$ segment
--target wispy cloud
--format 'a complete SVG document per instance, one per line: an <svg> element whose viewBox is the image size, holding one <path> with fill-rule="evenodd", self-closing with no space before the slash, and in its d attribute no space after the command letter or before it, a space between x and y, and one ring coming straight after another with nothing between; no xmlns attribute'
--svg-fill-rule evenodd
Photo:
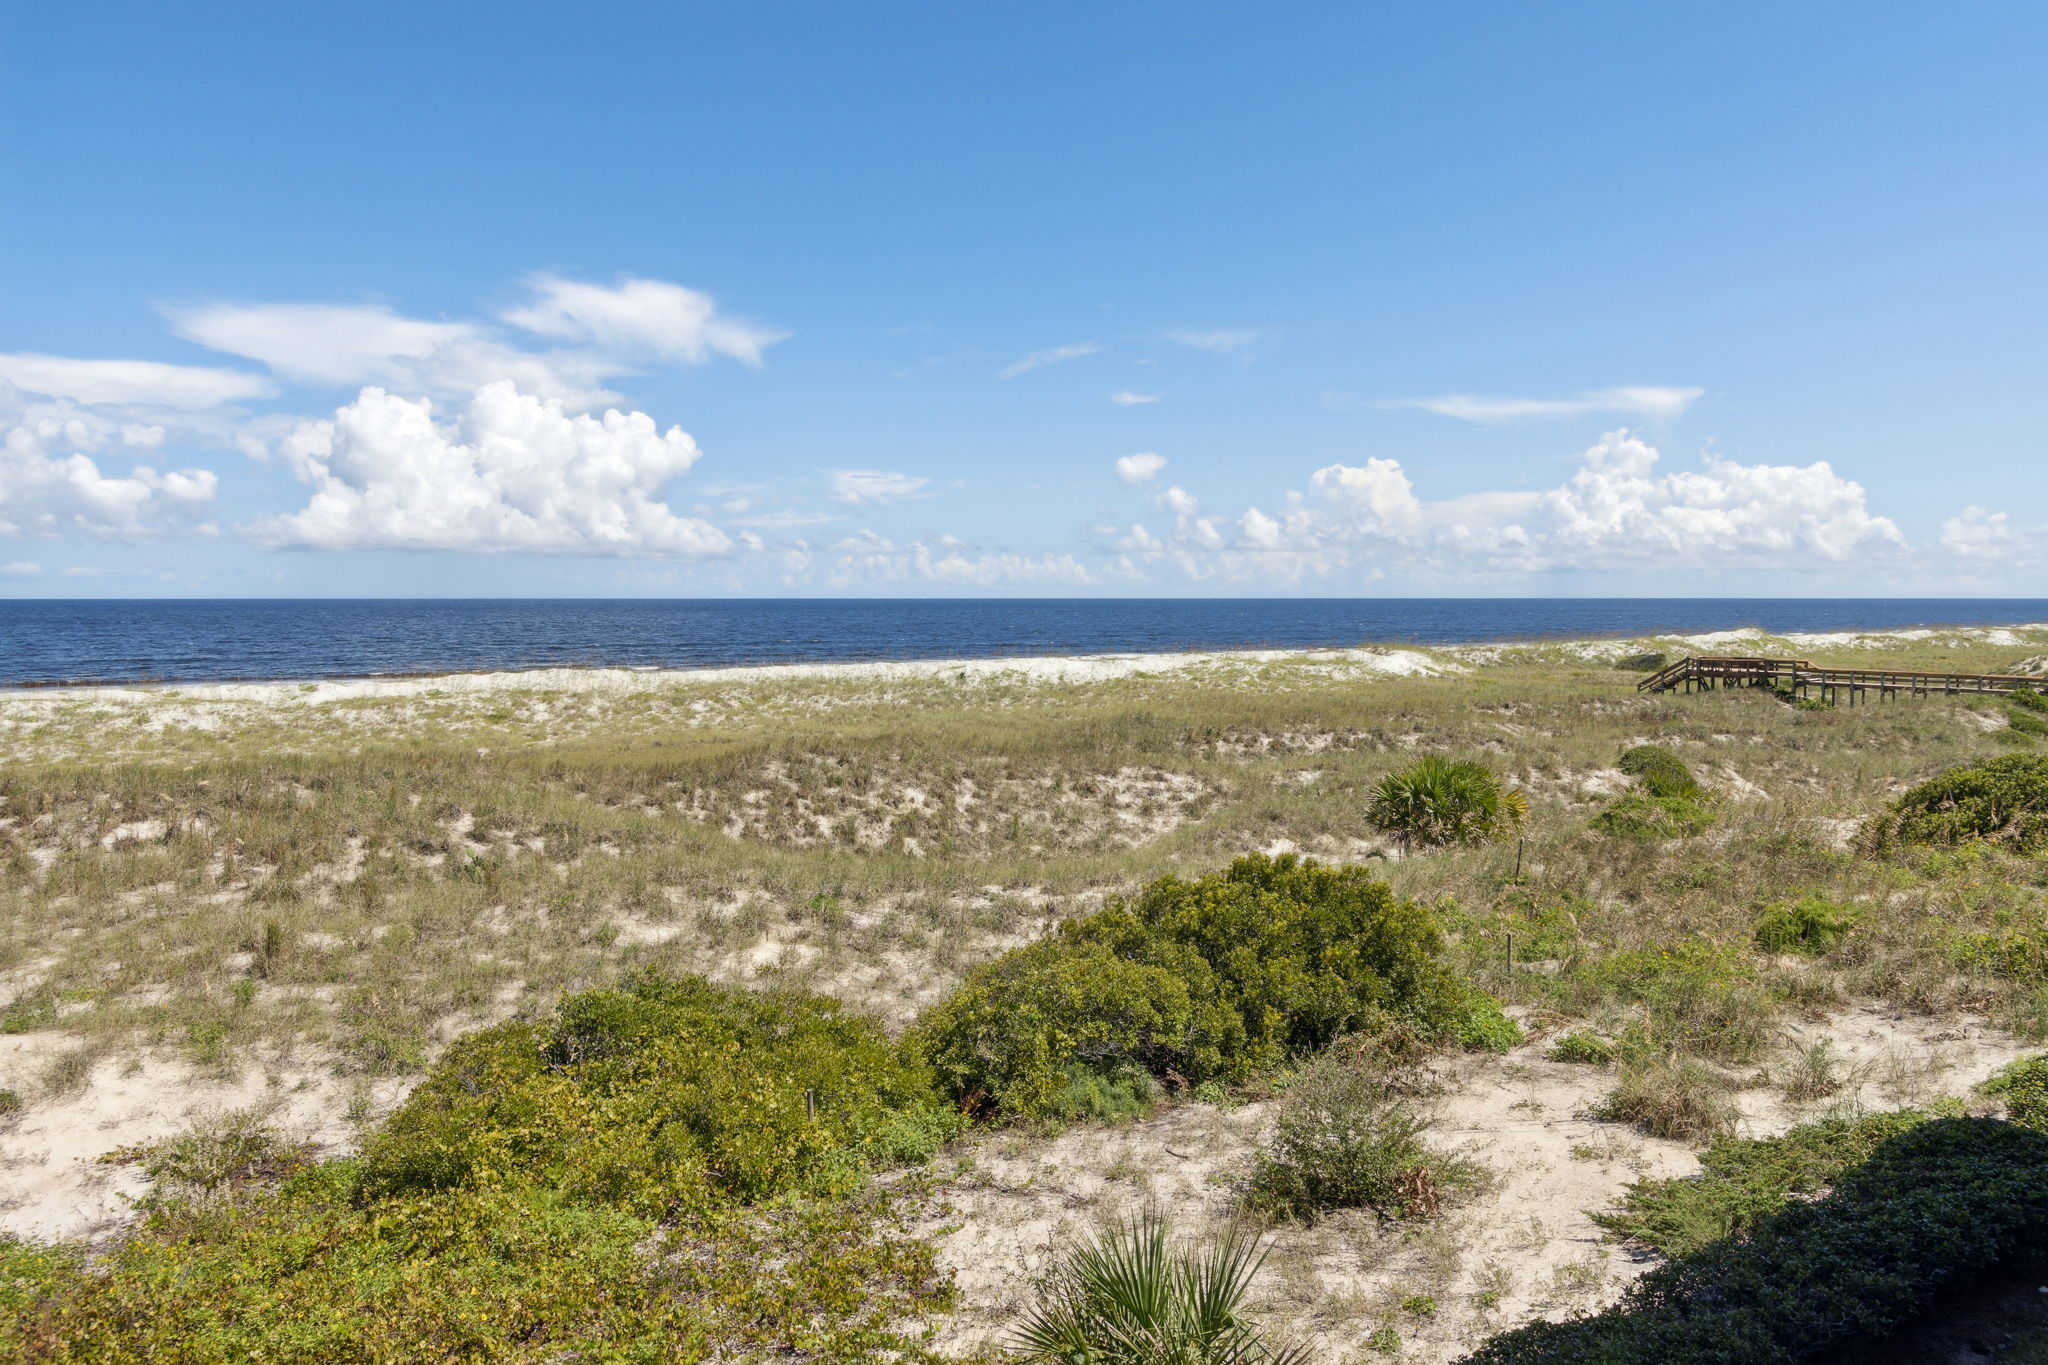
<svg viewBox="0 0 2048 1365"><path fill-rule="evenodd" d="M1261 330L1254 328L1215 328L1205 329L1182 328L1169 330L1163 334L1165 339L1175 344L1220 355L1234 355L1253 347L1261 338Z"/></svg>
<svg viewBox="0 0 2048 1365"><path fill-rule="evenodd" d="M0 565L0 576L32 576L42 573L40 564L30 561L14 561Z"/></svg>
<svg viewBox="0 0 2048 1365"><path fill-rule="evenodd" d="M1110 402L1122 406L1131 406L1152 404L1161 401L1163 394L1143 394L1121 389L1108 395Z"/></svg>
<svg viewBox="0 0 2048 1365"><path fill-rule="evenodd" d="M898 472L866 470L829 471L829 495L834 501L846 506L881 505L916 496L931 482L929 478L909 475Z"/></svg>
<svg viewBox="0 0 2048 1365"><path fill-rule="evenodd" d="M1706 392L1699 387L1625 386L1584 392L1564 400L1482 396L1465 394L1403 400L1389 406L1415 408L1470 422L1490 424L1602 414L1625 414L1660 423L1675 419Z"/></svg>
<svg viewBox="0 0 2048 1365"><path fill-rule="evenodd" d="M1007 380L1044 366L1061 363L1099 353L1102 348L1097 342L1089 341L1033 352L1013 363L999 372L997 377Z"/></svg>

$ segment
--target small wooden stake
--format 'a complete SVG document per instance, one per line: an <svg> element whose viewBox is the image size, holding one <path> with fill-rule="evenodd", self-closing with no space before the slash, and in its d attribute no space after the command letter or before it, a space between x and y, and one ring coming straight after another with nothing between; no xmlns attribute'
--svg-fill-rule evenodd
<svg viewBox="0 0 2048 1365"><path fill-rule="evenodd" d="M806 1089L805 1096L808 1121L814 1124L816 1120L816 1113L815 1094L813 1090Z"/></svg>

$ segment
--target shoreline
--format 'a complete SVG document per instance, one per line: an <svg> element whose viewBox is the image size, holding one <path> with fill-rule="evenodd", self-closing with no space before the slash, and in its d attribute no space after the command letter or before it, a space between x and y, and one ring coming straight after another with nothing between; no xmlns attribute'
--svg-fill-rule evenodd
<svg viewBox="0 0 2048 1365"><path fill-rule="evenodd" d="M723 665L677 668L650 666L548 666L524 669L219 681L34 683L0 688L0 701L154 700L317 704L348 699L416 697L449 688L463 693L528 688L578 692L606 692L704 684L749 684L784 682L902 682L947 680L964 682L1089 683L1202 668L1293 662L1391 676L1433 676L1501 662L1511 656L1552 651L1588 662L1609 661L1660 648L1705 652L1753 642L1799 649L1896 647L1936 639L1987 646L2048 645L2048 621L1968 626L1912 626L1861 631L1775 633L1753 626L1711 632L1501 639L1427 645L1410 642L1317 648L1262 648Z"/></svg>

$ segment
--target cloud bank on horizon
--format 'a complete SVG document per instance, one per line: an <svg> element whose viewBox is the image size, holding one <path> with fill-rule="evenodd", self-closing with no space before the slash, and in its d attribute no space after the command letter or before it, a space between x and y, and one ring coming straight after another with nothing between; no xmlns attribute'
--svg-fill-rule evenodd
<svg viewBox="0 0 2048 1365"><path fill-rule="evenodd" d="M1450 589L1575 574L1628 585L1650 570L1812 572L1853 565L1877 573L1947 564L1962 575L2039 557L2042 538L1997 509L1965 505L1916 546L1855 479L1826 463L1750 464L1709 450L1681 468L1626 424L1603 431L1553 486L1424 493L1415 463L1387 455L1284 468L1268 457L1255 462L1269 492L1241 502L1161 480L1171 458L1157 450L1103 457L1099 486L1075 495L1095 508L1058 524L1005 526L1000 545L932 525L976 496L974 462L927 472L820 465L809 484L766 489L732 466L694 490L697 470L719 465L686 430L634 407L619 387L650 372L702 369L722 361L759 371L792 333L726 313L708 293L630 275L608 285L537 272L514 304L468 319L408 317L385 304L196 303L163 310L170 333L231 360L211 365L21 353L0 356L0 541L72 543L230 541L257 553L395 551L444 556L526 555L716 566L723 583L761 590L1354 591L1390 585ZM1666 433L1706 395L1700 386L1630 385L1545 397L1452 395L1376 403L1486 426L1585 419L1635 421ZM1094 340L1029 351L995 373L1000 381L1158 341L1240 363L1262 343L1257 328L1168 328L1121 343ZM296 505L254 505L235 518L220 508L229 482L279 470L302 490ZM910 533L859 522L918 505L926 526ZM16 588L48 579L38 558L5 563ZM1145 409L1159 397L1122 389L1110 395L1117 407Z"/></svg>

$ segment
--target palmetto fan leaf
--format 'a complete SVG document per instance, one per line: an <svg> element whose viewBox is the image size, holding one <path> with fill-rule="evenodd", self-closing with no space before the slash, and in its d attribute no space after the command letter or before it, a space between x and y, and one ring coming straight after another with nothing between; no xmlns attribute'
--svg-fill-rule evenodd
<svg viewBox="0 0 2048 1365"><path fill-rule="evenodd" d="M1306 1358L1302 1347L1273 1349L1239 1311L1265 1255L1254 1232L1234 1224L1204 1246L1190 1250L1174 1246L1168 1219L1153 1211L1113 1224L1097 1237L1066 1248L1050 1273L1041 1301L1014 1335L1011 1354L1037 1365L1297 1365Z"/></svg>
<svg viewBox="0 0 2048 1365"><path fill-rule="evenodd" d="M1528 811L1525 796L1505 786L1481 763L1430 756L1403 770L1387 775L1376 787L1367 814L1374 824L1398 835L1406 845L1430 846L1483 842L1497 838L1520 826Z"/></svg>

